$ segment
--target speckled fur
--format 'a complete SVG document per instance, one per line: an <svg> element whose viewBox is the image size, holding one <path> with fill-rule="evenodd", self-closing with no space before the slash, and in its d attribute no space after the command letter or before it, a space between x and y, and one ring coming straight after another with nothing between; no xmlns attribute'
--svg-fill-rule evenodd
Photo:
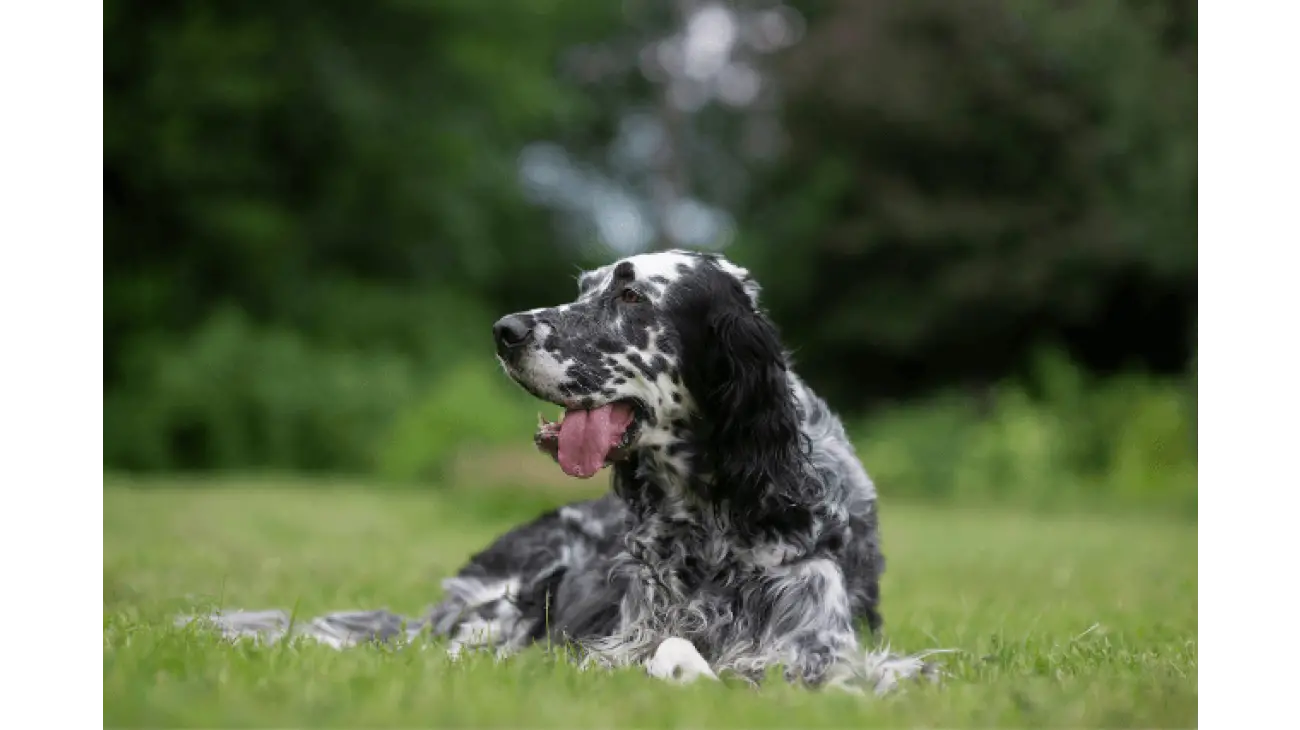
<svg viewBox="0 0 1300 730"><path fill-rule="evenodd" d="M446 597L421 620L403 622L388 612L337 614L351 622L340 628L326 615L298 631L342 647L362 640L428 632L448 638L453 654L479 647L507 655L544 638L577 646L587 666L651 665L656 649L669 638L689 641L717 675L737 675L756 682L776 667L789 682L886 691L905 678L934 674L922 658L869 649L859 640L881 628L879 580L884 567L879 538L876 491L835 414L793 371L774 327L758 306L759 287L745 270L718 256L676 251L631 257L580 276L576 302L517 314L529 333L525 344L501 350L506 373L534 396L561 406L588 408L619 400L638 404L634 441L610 468L612 491L604 497L560 507L500 537L444 583ZM230 636L275 632L264 613L209 616Z"/></svg>

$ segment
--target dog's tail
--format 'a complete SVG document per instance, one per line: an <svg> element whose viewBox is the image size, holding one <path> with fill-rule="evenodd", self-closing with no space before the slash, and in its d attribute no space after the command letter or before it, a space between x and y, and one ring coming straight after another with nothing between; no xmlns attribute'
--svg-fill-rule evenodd
<svg viewBox="0 0 1300 730"><path fill-rule="evenodd" d="M453 650L478 645L519 648L534 638L547 608L537 600L526 600L535 590L520 596L518 581L461 575L443 581L444 597L421 617L408 617L385 610L333 612L303 620L284 610L219 610L200 615L187 615L176 618L177 626L192 625L217 632L228 640L248 639L269 644L288 639L306 638L340 649L364 643L406 644L421 638L440 638L450 640Z"/></svg>
<svg viewBox="0 0 1300 730"><path fill-rule="evenodd" d="M179 617L176 621L178 627L193 624L217 631L228 640L252 639L257 642L271 644L289 638L306 638L340 649L364 643L407 643L416 639L427 629L429 623L425 619L405 617L382 609L369 611L335 612L304 620L296 618L285 610L233 611L215 611L205 615Z"/></svg>

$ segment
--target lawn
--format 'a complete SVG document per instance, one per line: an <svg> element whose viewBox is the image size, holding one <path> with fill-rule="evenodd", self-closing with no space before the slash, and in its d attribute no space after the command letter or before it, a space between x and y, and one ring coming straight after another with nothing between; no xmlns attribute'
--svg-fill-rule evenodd
<svg viewBox="0 0 1300 730"><path fill-rule="evenodd" d="M106 478L104 497L104 721L106 726L196 727L237 726L781 727L1020 726L1193 727L1197 717L1197 533L1195 523L1136 516L1062 516L882 503L882 525L888 565L883 590L888 641L905 652L945 646L959 651L941 658L951 676L940 686L913 685L886 699L811 692L773 683L757 690L709 683L683 687L661 684L633 670L583 674L539 648L503 662L479 657L453 664L439 650L362 648L339 652L318 645L238 646L173 626L173 616L213 602L242 608L294 608L302 615L338 609L383 607L414 615L440 596L439 580L504 528L576 493L457 489L393 492L353 484L258 480L134 483Z"/></svg>

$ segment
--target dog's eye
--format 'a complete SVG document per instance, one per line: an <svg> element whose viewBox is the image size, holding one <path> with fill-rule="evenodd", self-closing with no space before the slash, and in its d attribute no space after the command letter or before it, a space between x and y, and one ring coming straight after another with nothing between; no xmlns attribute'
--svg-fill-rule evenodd
<svg viewBox="0 0 1300 730"><path fill-rule="evenodd" d="M625 303L634 304L643 301L642 295L636 291L630 288L625 288L620 295L620 300Z"/></svg>

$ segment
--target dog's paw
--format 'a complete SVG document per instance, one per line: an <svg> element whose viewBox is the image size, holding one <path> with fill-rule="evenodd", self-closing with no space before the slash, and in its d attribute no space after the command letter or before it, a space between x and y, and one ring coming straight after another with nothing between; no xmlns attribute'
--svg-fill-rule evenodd
<svg viewBox="0 0 1300 730"><path fill-rule="evenodd" d="M878 652L867 652L858 673L877 695L886 694L898 689L901 684L908 681L925 680L936 683L942 679L943 671L939 665L927 660L930 656L937 654L950 653L946 650L934 650L910 656L902 656L890 653L888 649Z"/></svg>
<svg viewBox="0 0 1300 730"><path fill-rule="evenodd" d="M647 671L651 676L667 681L683 684L691 683L702 677L714 680L718 678L707 662L699 653L691 642L684 639L674 637L665 640L660 644L654 655L646 664Z"/></svg>

